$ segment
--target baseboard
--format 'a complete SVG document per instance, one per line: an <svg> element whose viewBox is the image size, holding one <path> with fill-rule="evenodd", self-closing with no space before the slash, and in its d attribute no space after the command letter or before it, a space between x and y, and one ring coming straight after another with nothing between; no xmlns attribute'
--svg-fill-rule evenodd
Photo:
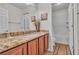
<svg viewBox="0 0 79 59"><path fill-rule="evenodd" d="M49 52L55 51L52 49L48 49Z"/></svg>
<svg viewBox="0 0 79 59"><path fill-rule="evenodd" d="M68 45L68 43L66 42L55 41L55 43L65 44Z"/></svg>
<svg viewBox="0 0 79 59"><path fill-rule="evenodd" d="M70 50L70 54L73 55L73 52L71 52L71 48L69 44Z"/></svg>

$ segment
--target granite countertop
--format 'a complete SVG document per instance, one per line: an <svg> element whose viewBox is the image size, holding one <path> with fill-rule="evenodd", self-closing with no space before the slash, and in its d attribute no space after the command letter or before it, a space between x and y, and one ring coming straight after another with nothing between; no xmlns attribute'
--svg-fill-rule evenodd
<svg viewBox="0 0 79 59"><path fill-rule="evenodd" d="M35 32L33 33L27 34L19 36L10 37L4 38L0 38L0 53L9 49L17 46L23 43L33 40L35 38L37 38L48 33L49 32Z"/></svg>

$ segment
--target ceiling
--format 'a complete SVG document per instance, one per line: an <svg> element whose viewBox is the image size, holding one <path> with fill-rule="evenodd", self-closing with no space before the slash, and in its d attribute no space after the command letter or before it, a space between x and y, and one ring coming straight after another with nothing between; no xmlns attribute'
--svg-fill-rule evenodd
<svg viewBox="0 0 79 59"><path fill-rule="evenodd" d="M59 4L56 3L52 4L52 9L55 10L63 9L68 8L69 4L67 3L63 3Z"/></svg>
<svg viewBox="0 0 79 59"><path fill-rule="evenodd" d="M9 3L12 5L16 7L24 10L25 9L29 6L30 8L31 5L30 4L28 5L25 3Z"/></svg>
<svg viewBox="0 0 79 59"><path fill-rule="evenodd" d="M31 5L26 3L9 3L12 5L23 10L34 5L37 5L35 4ZM62 3L58 4L56 3L52 3L52 6L53 10L56 10L64 8L68 8L68 3ZM32 3L31 2L31 4L32 4Z"/></svg>

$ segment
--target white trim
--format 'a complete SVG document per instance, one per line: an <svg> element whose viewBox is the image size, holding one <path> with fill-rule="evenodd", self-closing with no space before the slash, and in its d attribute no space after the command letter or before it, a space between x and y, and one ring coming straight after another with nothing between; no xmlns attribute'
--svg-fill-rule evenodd
<svg viewBox="0 0 79 59"><path fill-rule="evenodd" d="M73 53L73 41L74 37L73 39L74 31L73 33L74 28L72 27L73 23L73 17L74 19L73 15L74 17L73 12L74 14L73 9L73 4L71 3L70 2L68 10L68 14L69 18L68 16L69 22L69 45L71 52L72 55Z"/></svg>
<svg viewBox="0 0 79 59"><path fill-rule="evenodd" d="M55 43L59 43L68 45L70 43L67 42L55 41Z"/></svg>
<svg viewBox="0 0 79 59"><path fill-rule="evenodd" d="M77 36L78 38L77 33L77 28L78 30L77 25L77 4L74 4L74 54L77 55L78 53L78 39Z"/></svg>

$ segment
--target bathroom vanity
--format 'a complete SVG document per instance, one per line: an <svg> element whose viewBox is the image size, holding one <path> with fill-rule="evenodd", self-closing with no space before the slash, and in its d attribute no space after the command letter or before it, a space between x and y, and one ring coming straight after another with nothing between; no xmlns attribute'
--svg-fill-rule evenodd
<svg viewBox="0 0 79 59"><path fill-rule="evenodd" d="M48 32L34 32L36 33L32 33L18 36L11 37L0 39L0 55L41 55L45 53L47 51L48 47L48 36L49 36Z"/></svg>

